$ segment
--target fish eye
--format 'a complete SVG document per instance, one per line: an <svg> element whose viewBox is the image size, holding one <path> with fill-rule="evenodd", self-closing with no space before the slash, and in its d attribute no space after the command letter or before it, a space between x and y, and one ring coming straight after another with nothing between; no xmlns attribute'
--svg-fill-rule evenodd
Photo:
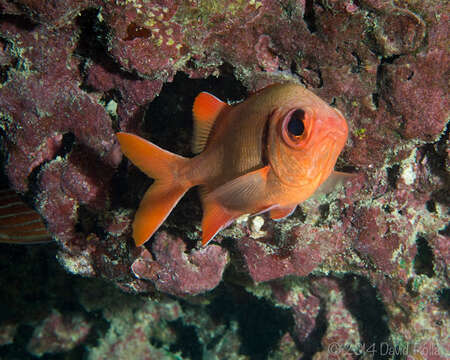
<svg viewBox="0 0 450 360"><path fill-rule="evenodd" d="M293 148L300 148L304 145L304 141L308 136L308 124L307 113L302 109L293 109L288 112L280 123L280 129L281 135L285 143L289 146Z"/></svg>
<svg viewBox="0 0 450 360"><path fill-rule="evenodd" d="M292 113L291 114L289 120L288 118L287 129L288 133L292 136L297 137L301 136L304 132L305 128L304 123L305 112L301 109L298 109Z"/></svg>

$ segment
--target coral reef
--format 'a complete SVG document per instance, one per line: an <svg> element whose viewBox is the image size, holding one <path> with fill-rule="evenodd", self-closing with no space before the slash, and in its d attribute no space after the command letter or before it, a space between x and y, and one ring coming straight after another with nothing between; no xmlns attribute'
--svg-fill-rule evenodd
<svg viewBox="0 0 450 360"><path fill-rule="evenodd" d="M90 330L90 324L85 321L79 314L72 314L65 319L58 311L54 311L51 315L46 318L42 323L35 328L32 337L29 342L27 347L29 352L34 355L39 357L46 353L57 353L69 351L71 350L84 341Z"/></svg>
<svg viewBox="0 0 450 360"><path fill-rule="evenodd" d="M450 355L448 343L449 175L450 167L448 117L448 5L445 1L349 0L259 0L140 0L126 1L76 0L66 1L0 0L0 115L1 157L8 183L42 214L56 243L34 249L18 250L4 244L14 263L5 256L4 298L20 299L9 314L0 317L0 357L7 359L55 352L84 353L85 358L175 358L181 353L184 358L275 359L369 358L444 359ZM359 175L330 194L317 196L300 205L291 217L276 223L265 216L244 217L218 235L215 242L204 249L199 247L200 202L192 192L183 199L147 247L136 249L130 237L133 215L150 180L123 159L114 133L119 130L135 132L176 153L188 156L193 97L200 91L208 91L224 99L236 101L272 82L297 81L339 109L349 121L350 137L336 168ZM25 270L15 270L20 263L26 270L30 261L39 262L54 256L69 273L106 279L132 296L110 288L95 300L88 295L89 280L78 279L71 313L50 296L47 305L37 301L40 311L27 308L27 299L39 298L31 287L19 292L20 276L30 277ZM273 328L259 321L252 309L263 310ZM30 278L37 282L48 274L41 268ZM58 293L59 284L55 278L45 291Z"/></svg>

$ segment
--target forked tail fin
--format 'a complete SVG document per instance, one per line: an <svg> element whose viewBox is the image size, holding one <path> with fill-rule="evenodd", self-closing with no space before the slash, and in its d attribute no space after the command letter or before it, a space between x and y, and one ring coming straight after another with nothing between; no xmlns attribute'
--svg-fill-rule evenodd
<svg viewBox="0 0 450 360"><path fill-rule="evenodd" d="M118 139L123 153L143 172L155 180L145 194L136 213L133 225L133 236L136 246L140 246L150 239L150 238L164 221L181 198L189 188L190 184L183 184L177 177L180 167L185 165L188 159L169 152L136 135L122 132L117 134Z"/></svg>

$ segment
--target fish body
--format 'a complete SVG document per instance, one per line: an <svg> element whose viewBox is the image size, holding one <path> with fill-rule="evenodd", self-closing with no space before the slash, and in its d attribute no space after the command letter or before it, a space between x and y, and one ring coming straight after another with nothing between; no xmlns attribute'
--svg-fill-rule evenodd
<svg viewBox="0 0 450 360"><path fill-rule="evenodd" d="M275 84L260 90L239 104L229 105L207 93L199 93L193 105L194 126L193 152L199 155L189 159L170 153L135 135L126 133L116 134L123 152L130 160L155 181L144 196L133 223L133 236L138 246L146 242L162 223L179 200L189 188L199 185L203 208L202 233L202 244L206 244L221 230L242 214L253 214L269 211L272 218L278 220L292 213L297 205L308 198L328 179L327 183L333 183L347 174L333 172L334 165L346 141L348 133L347 122L340 112L303 87L296 84Z"/></svg>
<svg viewBox="0 0 450 360"><path fill-rule="evenodd" d="M18 194L13 190L4 188L0 190L0 243L21 244L32 244L52 241L52 237L47 230L41 216L34 210L24 203Z"/></svg>

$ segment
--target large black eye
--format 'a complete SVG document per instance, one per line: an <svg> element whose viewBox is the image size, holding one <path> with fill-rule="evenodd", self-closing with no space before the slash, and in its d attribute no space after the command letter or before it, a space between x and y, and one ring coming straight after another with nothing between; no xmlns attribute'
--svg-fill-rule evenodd
<svg viewBox="0 0 450 360"><path fill-rule="evenodd" d="M305 129L303 120L304 122L305 113L302 109L298 109L292 113L289 120L288 119L287 129L289 134L297 137L302 135Z"/></svg>

